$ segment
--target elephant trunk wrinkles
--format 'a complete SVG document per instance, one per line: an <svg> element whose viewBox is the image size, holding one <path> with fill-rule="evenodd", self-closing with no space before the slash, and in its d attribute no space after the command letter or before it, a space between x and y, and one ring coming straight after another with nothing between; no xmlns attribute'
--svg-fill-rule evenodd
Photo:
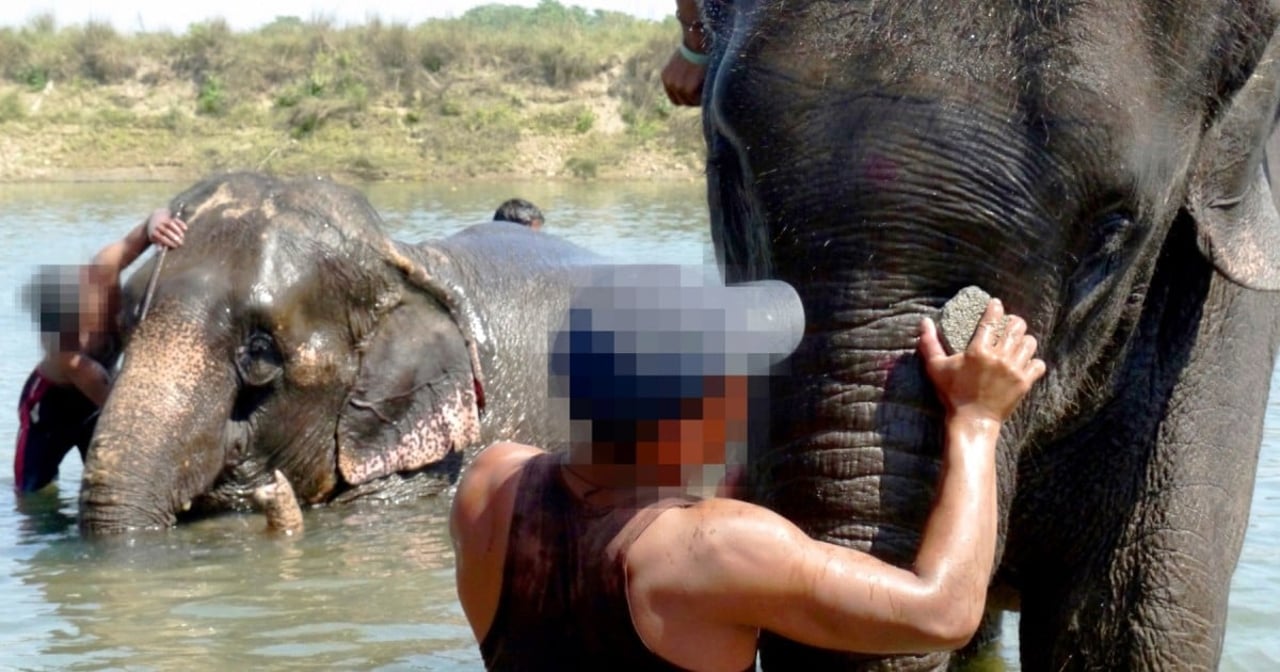
<svg viewBox="0 0 1280 672"><path fill-rule="evenodd" d="M814 538L867 552L900 567L913 565L934 497L940 469L943 410L913 349L918 319L929 311L923 307L863 323L873 325L835 338L837 330L812 332L791 360L791 375L774 379L770 404L780 411L771 419L771 446L753 461L759 502L787 517ZM948 655L940 653L883 658L836 653L802 646L766 635L762 644L763 669L849 669L886 671L946 670ZM858 349L849 343L872 344ZM823 393L814 394L815 384Z"/></svg>
<svg viewBox="0 0 1280 672"><path fill-rule="evenodd" d="M837 330L813 332L793 357L791 375L777 379L773 386L772 407L783 410L772 422L770 447L757 455L758 495L763 503L792 520L813 537L867 551L902 567L913 561L931 505L940 468L942 409L913 349L918 322L926 310L921 307L867 321L862 329L836 337ZM815 383L824 391L819 396L813 393ZM858 343L873 343L870 347L851 346Z"/></svg>
<svg viewBox="0 0 1280 672"><path fill-rule="evenodd" d="M80 523L83 533L112 533L132 529L172 526L178 513L190 507L192 499L208 489L220 472L224 462L223 429L235 389L232 371L214 360L194 323L163 325L151 320L142 324L125 353L124 366L103 409L84 468L80 500Z"/></svg>

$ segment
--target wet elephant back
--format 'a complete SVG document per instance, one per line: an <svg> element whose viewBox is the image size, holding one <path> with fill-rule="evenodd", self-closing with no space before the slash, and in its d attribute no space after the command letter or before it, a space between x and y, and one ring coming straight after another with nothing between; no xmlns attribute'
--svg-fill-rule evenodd
<svg viewBox="0 0 1280 672"><path fill-rule="evenodd" d="M569 300L574 268L609 262L606 258L559 237L507 222L489 222L472 226L444 239L419 246L425 251L435 250L447 258L453 280L464 295L464 309L479 327L476 338L484 371L485 409L482 418L482 444L497 440L511 440L550 448L562 438L563 429L551 419L547 399L546 367L548 332L558 325Z"/></svg>

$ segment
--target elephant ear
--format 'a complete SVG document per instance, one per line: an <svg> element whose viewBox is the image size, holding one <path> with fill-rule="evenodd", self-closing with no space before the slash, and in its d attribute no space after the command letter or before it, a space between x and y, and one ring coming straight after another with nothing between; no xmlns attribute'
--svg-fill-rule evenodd
<svg viewBox="0 0 1280 672"><path fill-rule="evenodd" d="M462 323L458 316L468 314L454 284L442 281L439 274L418 262L396 243L388 242L382 251L389 264L403 273L396 298L378 302L393 307L377 316L371 333L364 339L359 374L338 423L338 468L344 480L353 486L398 472L414 471L444 459L450 452L478 443L480 436L479 418L484 398L474 326Z"/></svg>
<svg viewBox="0 0 1280 672"><path fill-rule="evenodd" d="M1188 210L1196 221L1200 250L1223 275L1240 285L1259 290L1280 290L1280 218L1264 164L1280 101L1280 41L1272 38L1246 81L1224 105L1217 118L1205 135L1192 171L1188 194Z"/></svg>

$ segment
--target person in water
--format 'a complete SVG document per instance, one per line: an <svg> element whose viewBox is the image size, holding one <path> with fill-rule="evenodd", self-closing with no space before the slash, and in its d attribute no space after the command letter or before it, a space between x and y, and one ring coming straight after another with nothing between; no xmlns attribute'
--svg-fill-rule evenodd
<svg viewBox="0 0 1280 672"><path fill-rule="evenodd" d="M803 308L793 288L775 281L729 286L697 281L672 268L638 266L600 270L574 295L565 326L553 338L550 379L555 396L566 398L570 445L558 454L511 442L494 443L479 454L458 485L450 517L459 599L489 669L753 670L762 628L810 646L875 654L912 653L959 648L971 638L981 620L994 556L997 523L995 449L1002 425L1045 369L1024 321L1011 315L1003 333L996 328L1005 314L999 301L990 302L966 351L947 357L933 322L925 318L919 326L918 353L946 411L940 483L913 567L899 568L859 551L815 540L767 508L732 499L671 496L705 465L723 463L728 447L745 441L749 401L762 399L756 382L796 347L804 330Z"/></svg>
<svg viewBox="0 0 1280 672"><path fill-rule="evenodd" d="M545 218L541 210L531 202L520 198L513 198L503 202L495 212L493 221L504 221L518 223L528 227L533 230L538 230L542 227Z"/></svg>
<svg viewBox="0 0 1280 672"><path fill-rule="evenodd" d="M106 401L110 385L109 369L118 354L118 315L120 308L120 274L152 244L175 248L182 245L187 225L164 208L157 210L125 236L101 249L88 266L42 266L23 297L32 310L41 334L42 358L24 384L19 401L19 423L14 460L15 489L24 494L40 490L56 479L60 463L73 446L79 450L82 460L92 437L98 411Z"/></svg>

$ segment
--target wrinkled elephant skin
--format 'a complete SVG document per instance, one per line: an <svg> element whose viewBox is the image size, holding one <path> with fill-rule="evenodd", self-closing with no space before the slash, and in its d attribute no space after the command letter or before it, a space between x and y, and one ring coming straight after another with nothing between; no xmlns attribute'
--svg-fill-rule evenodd
<svg viewBox="0 0 1280 672"><path fill-rule="evenodd" d="M751 447L752 495L821 539L862 549L904 567L914 558L938 473L940 411L913 353L916 324L967 285L981 286L1026 320L1050 369L1003 431L999 455L1000 545L989 609L1020 608L1020 652L1026 670L1216 669L1224 633L1229 585L1245 532L1280 316L1280 224L1266 167L1280 89L1276 6L1260 0L1136 0L1132 2L874 2L703 0L704 19L715 35L703 100L713 241L728 281L777 277L797 287L811 322L787 376L772 381L769 439ZM764 669L942 669L950 655L861 658L809 650L766 636L761 644Z"/></svg>
<svg viewBox="0 0 1280 672"><path fill-rule="evenodd" d="M174 199L173 206L190 225L184 246L167 253L149 312L139 324L127 323L123 365L102 413L85 465L80 501L82 530L93 534L172 525L181 511L250 510L254 488L270 484L277 469L303 505L368 497L403 498L440 486L440 479L414 478L445 468L444 479L456 476L460 453L498 438L547 445L554 437L547 407L545 354L549 319L563 313L571 270L599 258L557 237L503 222L482 223L441 240L411 246L388 239L374 210L358 191L323 179L282 180L252 172L208 178ZM127 283L126 303L135 303L153 267L144 265Z"/></svg>

